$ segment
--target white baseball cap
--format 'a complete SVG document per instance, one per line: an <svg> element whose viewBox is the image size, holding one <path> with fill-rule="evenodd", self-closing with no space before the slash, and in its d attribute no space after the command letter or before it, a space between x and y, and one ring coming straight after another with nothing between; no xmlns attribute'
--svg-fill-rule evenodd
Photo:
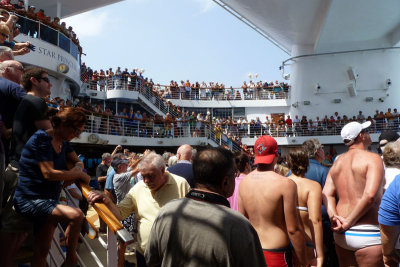
<svg viewBox="0 0 400 267"><path fill-rule="evenodd" d="M351 122L347 124L342 128L341 132L341 136L343 140L343 141L348 140L348 141L344 143L348 146L352 145L354 142L354 141L360 133L363 130L367 128L371 125L371 121L367 121L363 123L362 124L357 122Z"/></svg>

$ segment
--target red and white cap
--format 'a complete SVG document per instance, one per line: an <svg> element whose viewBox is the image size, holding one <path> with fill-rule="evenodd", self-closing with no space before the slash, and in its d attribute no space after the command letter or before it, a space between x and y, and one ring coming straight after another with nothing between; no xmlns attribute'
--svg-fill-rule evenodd
<svg viewBox="0 0 400 267"><path fill-rule="evenodd" d="M277 156L278 150L278 146L276 141L273 137L266 135L259 137L256 141L254 147L255 159L254 164L271 164L276 156Z"/></svg>

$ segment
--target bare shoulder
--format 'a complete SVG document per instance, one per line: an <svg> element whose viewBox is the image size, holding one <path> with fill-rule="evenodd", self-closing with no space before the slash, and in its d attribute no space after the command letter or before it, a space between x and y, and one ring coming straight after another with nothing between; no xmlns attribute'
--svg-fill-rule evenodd
<svg viewBox="0 0 400 267"><path fill-rule="evenodd" d="M318 182L305 178L303 178L301 179L304 186L306 186L306 188L310 191L319 191L317 190L321 191L322 189L321 190L321 186Z"/></svg>
<svg viewBox="0 0 400 267"><path fill-rule="evenodd" d="M364 150L357 150L359 151L354 151L353 155L353 159L358 164L362 166L362 165L370 167L377 167L379 168L383 163L382 159L381 158L378 154Z"/></svg>
<svg viewBox="0 0 400 267"><path fill-rule="evenodd" d="M382 162L382 161L381 157L377 154L369 151L365 151L365 157L369 158L368 159L380 162Z"/></svg>
<svg viewBox="0 0 400 267"><path fill-rule="evenodd" d="M277 175L279 179L282 184L282 190L284 191L288 190L292 190L297 191L297 185L295 181L286 177L282 176L278 174Z"/></svg>

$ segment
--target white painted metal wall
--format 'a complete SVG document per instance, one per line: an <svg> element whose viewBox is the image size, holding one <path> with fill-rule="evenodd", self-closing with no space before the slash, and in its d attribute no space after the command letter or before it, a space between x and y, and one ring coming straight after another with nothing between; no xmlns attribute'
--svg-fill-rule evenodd
<svg viewBox="0 0 400 267"><path fill-rule="evenodd" d="M290 114L306 115L313 119L317 116L332 115L335 111L339 112L340 117L344 114L348 116L358 115L359 109L363 111L364 115L371 115L375 114L375 110L387 111L387 108L400 108L399 102L400 96L400 49L390 49L386 50L367 51L339 54L313 56L295 59L291 62L291 100L293 104L298 102L298 108L290 107ZM357 96L353 97L350 96L347 88L352 83L357 92ZM347 70L351 67L357 76L355 81L350 80ZM391 86L387 89L386 82L387 78L391 80ZM333 99L341 99L341 103L337 104L333 103ZM373 102L366 102L366 97L373 97ZM310 105L305 106L302 101L311 101ZM316 86L318 83L321 88L317 93Z"/></svg>

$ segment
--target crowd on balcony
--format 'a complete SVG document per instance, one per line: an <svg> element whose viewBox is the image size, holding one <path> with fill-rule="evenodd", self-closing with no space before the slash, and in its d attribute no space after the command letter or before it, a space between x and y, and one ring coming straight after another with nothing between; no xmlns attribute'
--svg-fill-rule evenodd
<svg viewBox="0 0 400 267"><path fill-rule="evenodd" d="M289 85L285 83L277 81L273 82L263 81L256 82L250 81L248 84L245 80L240 88L226 87L223 83L215 82L191 82L188 80L179 82L171 80L170 85L165 85L155 84L152 79L144 78L143 71L136 68L130 72L127 67L123 70L119 66L114 72L112 68L104 71L102 68L100 71L94 70L82 63L81 68L81 80L89 85L91 90L105 91L108 90L128 90L135 91L142 90L145 85L162 99L202 100L252 100L275 99L280 99L287 98L287 94L289 89Z"/></svg>
<svg viewBox="0 0 400 267"><path fill-rule="evenodd" d="M16 24L16 30L20 31L25 34L35 38L39 30L37 22L38 21L53 29L61 32L70 39L77 46L80 53L82 53L82 48L79 43L79 39L78 39L76 34L73 30L72 26L67 26L65 22L60 22L60 18L47 16L44 9L37 10L35 6L32 5L25 9L24 1L20 0L13 4L10 0L2 0L0 3L0 8L19 15L23 17L14 16ZM41 31L41 39L47 39L46 35L49 33L46 33L46 29L42 28Z"/></svg>
<svg viewBox="0 0 400 267"><path fill-rule="evenodd" d="M89 101L82 99L74 102L57 98L50 101L49 105L61 109L66 106L78 106L91 113L86 129L88 132L115 135L166 138L189 137L208 137L221 144L240 147L246 151L252 153L242 142L242 138L255 138L265 134L277 137L296 136L306 136L339 135L343 126L352 121L362 122L371 121L372 125L369 129L371 133L378 133L386 129L399 130L400 118L397 108L389 108L386 112L377 110L375 116L365 116L361 110L358 115L350 116L345 115L341 116L336 111L332 116L325 115L322 119L318 116L314 119L296 115L293 119L288 114L272 120L267 114L264 121L259 118L247 120L245 116L237 118L217 116L213 118L210 112L203 113L199 112L179 111L175 117L168 113L164 117L157 114L153 115L136 110L124 108L118 111L113 111L109 106L104 108L99 104L92 105Z"/></svg>

